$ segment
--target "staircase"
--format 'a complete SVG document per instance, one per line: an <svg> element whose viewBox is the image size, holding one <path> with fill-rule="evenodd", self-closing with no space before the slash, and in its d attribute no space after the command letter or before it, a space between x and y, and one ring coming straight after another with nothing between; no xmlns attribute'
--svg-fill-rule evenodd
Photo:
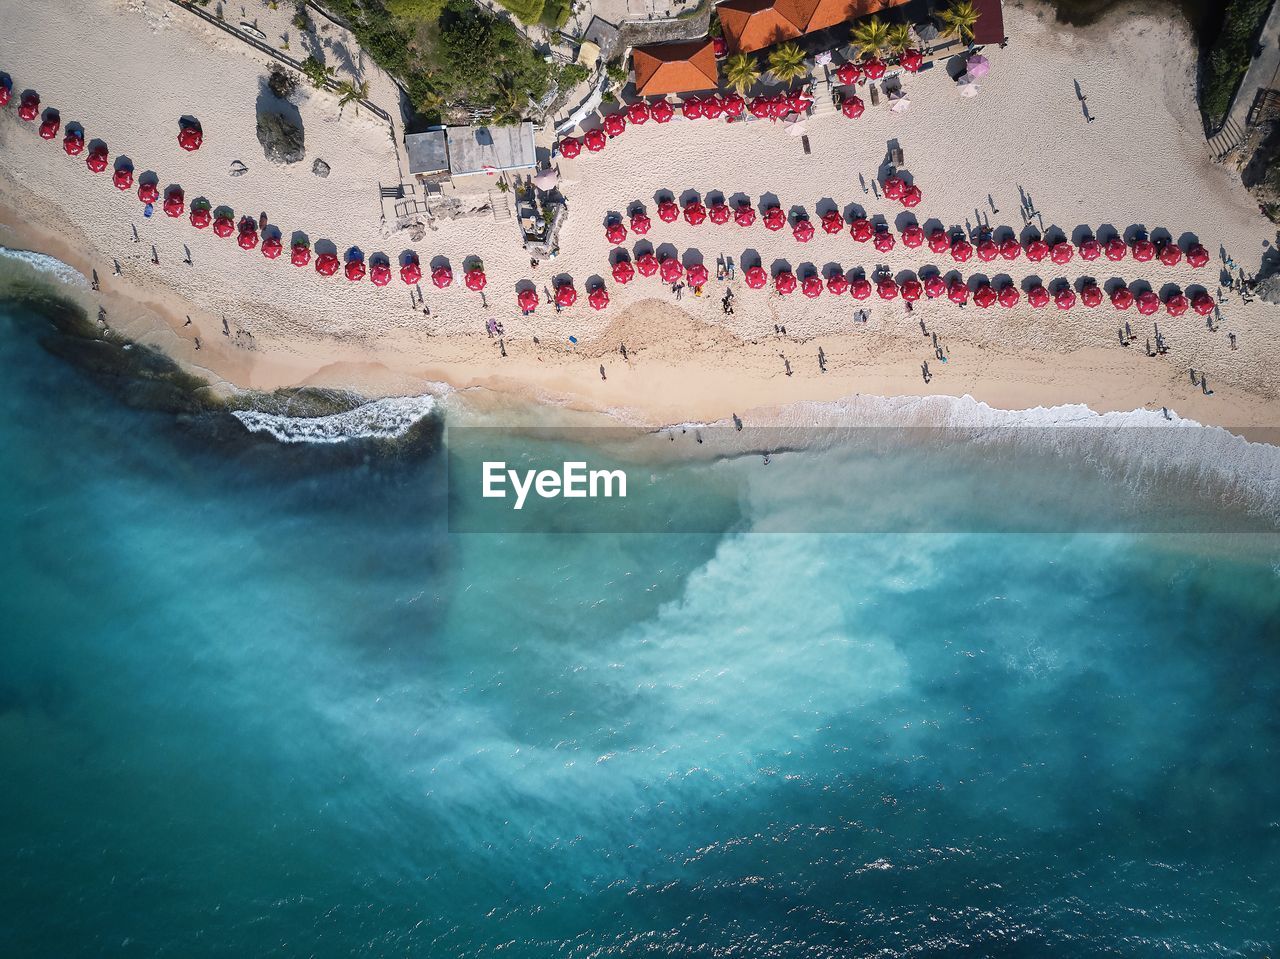
<svg viewBox="0 0 1280 959"><path fill-rule="evenodd" d="M506 221L512 219L512 213L510 205L510 191L488 190L489 203L496 221Z"/></svg>
<svg viewBox="0 0 1280 959"><path fill-rule="evenodd" d="M1222 160L1234 149L1244 143L1246 136L1246 131L1235 121L1228 119L1214 136L1209 141L1210 150L1215 160Z"/></svg>

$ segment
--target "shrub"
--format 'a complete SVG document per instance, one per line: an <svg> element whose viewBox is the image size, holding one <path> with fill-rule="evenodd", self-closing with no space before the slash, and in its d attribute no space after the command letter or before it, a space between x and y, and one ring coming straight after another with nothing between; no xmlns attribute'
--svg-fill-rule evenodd
<svg viewBox="0 0 1280 959"><path fill-rule="evenodd" d="M559 71L558 80L559 86L564 90L570 90L588 79L590 72L586 67L576 63L563 66Z"/></svg>
<svg viewBox="0 0 1280 959"><path fill-rule="evenodd" d="M268 78L268 87L277 98L288 101L296 91L297 79L295 75L278 66L273 68Z"/></svg>
<svg viewBox="0 0 1280 959"><path fill-rule="evenodd" d="M1223 122L1230 107L1236 90L1252 58L1251 47L1260 25L1270 6L1271 0L1232 0L1227 8L1222 29L1217 41L1209 54L1204 73L1201 101L1203 115L1210 129L1215 129Z"/></svg>

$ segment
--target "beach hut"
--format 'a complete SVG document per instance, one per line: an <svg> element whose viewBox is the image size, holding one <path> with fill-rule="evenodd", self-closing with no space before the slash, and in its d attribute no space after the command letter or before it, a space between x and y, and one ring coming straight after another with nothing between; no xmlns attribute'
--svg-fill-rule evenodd
<svg viewBox="0 0 1280 959"><path fill-rule="evenodd" d="M647 234L651 227L651 219L641 211L631 214L630 221L631 232L638 236L643 236Z"/></svg>
<svg viewBox="0 0 1280 959"><path fill-rule="evenodd" d="M674 110L670 102L665 99L662 99L657 101L650 106L650 116L656 123L663 124L670 122L674 116Z"/></svg>
<svg viewBox="0 0 1280 959"><path fill-rule="evenodd" d="M453 277L452 270L446 265L441 265L433 269L431 276L433 285L438 289L444 289L450 287L453 281Z"/></svg>
<svg viewBox="0 0 1280 959"><path fill-rule="evenodd" d="M925 235L922 227L913 223L904 227L901 234L901 238L904 246L912 249L919 248L924 244L925 239Z"/></svg>
<svg viewBox="0 0 1280 959"><path fill-rule="evenodd" d="M896 241L895 236L887 230L881 230L876 233L874 241L874 246L877 251L885 254L894 248Z"/></svg>
<svg viewBox="0 0 1280 959"><path fill-rule="evenodd" d="M651 251L640 256L636 259L635 266L637 270L642 276L647 277L652 276L660 270L660 265L656 257Z"/></svg>
<svg viewBox="0 0 1280 959"><path fill-rule="evenodd" d="M1087 261L1095 261L1099 259L1102 254L1102 247L1095 238L1090 237L1084 240L1079 244L1078 251L1081 259Z"/></svg>
<svg viewBox="0 0 1280 959"><path fill-rule="evenodd" d="M1123 239L1117 236L1108 240L1103 249L1104 254L1109 261L1118 262L1124 260L1128 252L1128 248Z"/></svg>
<svg viewBox="0 0 1280 959"><path fill-rule="evenodd" d="M836 71L838 82L843 85L852 85L857 83L862 77L862 69L854 62L850 61L843 64Z"/></svg>
<svg viewBox="0 0 1280 959"><path fill-rule="evenodd" d="M679 219L680 213L679 208L673 200L669 199L664 199L658 205L657 211L660 220L667 223L674 222Z"/></svg>
<svg viewBox="0 0 1280 959"><path fill-rule="evenodd" d="M366 267L362 260L353 257L347 261L344 270L347 281L356 282L363 280L366 274Z"/></svg>
<svg viewBox="0 0 1280 959"><path fill-rule="evenodd" d="M1175 293L1166 300L1165 305L1166 311L1170 316L1175 317L1179 316L1186 312L1189 306L1189 302L1186 296L1181 293Z"/></svg>
<svg viewBox="0 0 1280 959"><path fill-rule="evenodd" d="M709 274L707 268L701 263L689 266L686 271L686 276L689 286L695 289L701 288L708 282Z"/></svg>
<svg viewBox="0 0 1280 959"><path fill-rule="evenodd" d="M164 213L171 218L179 218L183 216L186 210L184 193L181 188L175 187L168 192L165 198L163 206Z"/></svg>
<svg viewBox="0 0 1280 959"><path fill-rule="evenodd" d="M281 239L277 236L273 235L266 238L262 243L261 250L264 257L271 260L277 259L281 254L283 250L283 245Z"/></svg>
<svg viewBox="0 0 1280 959"><path fill-rule="evenodd" d="M1131 291L1125 287L1119 287L1112 293L1110 298L1113 306L1116 310L1123 311L1127 310L1133 306L1135 298Z"/></svg>
<svg viewBox="0 0 1280 959"><path fill-rule="evenodd" d="M137 191L137 197L139 201L144 204L153 204L158 201L160 196L158 186L153 182L148 181L140 184Z"/></svg>
<svg viewBox="0 0 1280 959"><path fill-rule="evenodd" d="M70 156L78 156L83 152L85 143L83 133L78 131L68 130L64 138L64 142L63 147L66 154Z"/></svg>
<svg viewBox="0 0 1280 959"><path fill-rule="evenodd" d="M1012 308L1018 304L1021 298L1020 293L1016 285L1009 283L1004 286L998 293L998 301L1003 308Z"/></svg>
<svg viewBox="0 0 1280 959"><path fill-rule="evenodd" d="M628 283L634 278L635 270L630 261L624 259L615 263L612 269L612 275L616 283L624 285Z"/></svg>
<svg viewBox="0 0 1280 959"><path fill-rule="evenodd" d="M774 277L774 287L777 293L784 296L792 293L796 290L797 282L794 273L789 270L781 270Z"/></svg>
<svg viewBox="0 0 1280 959"><path fill-rule="evenodd" d="M642 125L648 121L650 117L650 110L647 104L642 101L638 101L631 104L627 109L627 118L630 123L637 125Z"/></svg>
<svg viewBox="0 0 1280 959"><path fill-rule="evenodd" d="M823 229L827 234L832 235L838 234L842 232L844 228L844 222L843 217L839 210L833 209L824 214L821 218L821 224Z"/></svg>
<svg viewBox="0 0 1280 959"><path fill-rule="evenodd" d="M828 292L838 296L843 295L848 291L849 285L848 281L843 273L839 272L831 275L827 280L826 284Z"/></svg>
<svg viewBox="0 0 1280 959"><path fill-rule="evenodd" d="M940 254L949 251L951 247L951 239L945 230L941 228L936 228L929 234L929 247L932 253Z"/></svg>
<svg viewBox="0 0 1280 959"><path fill-rule="evenodd" d="M1038 309L1042 308L1048 304L1050 300L1050 295L1043 285L1037 284L1030 289L1027 293L1027 302L1033 308Z"/></svg>
<svg viewBox="0 0 1280 959"><path fill-rule="evenodd" d="M732 218L732 214L729 208L722 198L712 202L708 208L708 216L711 222L716 225L724 225Z"/></svg>
<svg viewBox="0 0 1280 959"><path fill-rule="evenodd" d="M603 285L598 285L589 293L588 302L591 308L598 311L603 310L608 307L610 300L609 294Z"/></svg>
<svg viewBox="0 0 1280 959"><path fill-rule="evenodd" d="M871 81L879 80L884 77L886 70L886 64L876 56L864 62L862 69L866 78Z"/></svg>
<svg viewBox="0 0 1280 959"><path fill-rule="evenodd" d="M673 257L665 257L660 262L660 276L663 282L673 284L679 282L683 275L683 268L678 260Z"/></svg>
<svg viewBox="0 0 1280 959"><path fill-rule="evenodd" d="M965 262L969 260L973 253L973 246L966 240L961 238L954 241L950 251L952 259L956 262Z"/></svg>
<svg viewBox="0 0 1280 959"><path fill-rule="evenodd" d="M906 187L903 191L900 201L904 207L911 208L918 206L922 199L922 192L918 186L911 184Z"/></svg>
<svg viewBox="0 0 1280 959"><path fill-rule="evenodd" d="M523 315L528 315L534 312L539 304L539 298L535 290L531 288L527 288L518 292L517 297L517 303Z"/></svg>
<svg viewBox="0 0 1280 959"><path fill-rule="evenodd" d="M757 265L749 268L745 271L744 278L748 287L752 289L762 289L768 284L768 275L761 266Z"/></svg>
<svg viewBox="0 0 1280 959"><path fill-rule="evenodd" d="M604 117L603 124L604 132L610 139L621 135L626 130L626 121L622 113L613 113Z"/></svg>
<svg viewBox="0 0 1280 959"><path fill-rule="evenodd" d="M780 207L774 206L766 210L762 219L764 227L771 231L780 231L786 226L787 218L785 214Z"/></svg>
<svg viewBox="0 0 1280 959"><path fill-rule="evenodd" d="M558 152L568 159L573 159L579 156L582 148L582 144L580 140L571 136L561 140L558 145Z"/></svg>
<svg viewBox="0 0 1280 959"><path fill-rule="evenodd" d="M800 287L803 295L807 298L813 299L819 297L823 291L823 283L820 277L816 275L810 275L803 280Z"/></svg>
<svg viewBox="0 0 1280 959"><path fill-rule="evenodd" d="M627 237L627 231L621 222L613 221L606 226L606 238L609 243L613 245L618 245L624 243Z"/></svg>
<svg viewBox="0 0 1280 959"><path fill-rule="evenodd" d="M555 287L554 301L557 307L562 309L567 308L575 304L578 296L576 288L571 281L566 281L559 284Z"/></svg>
<svg viewBox="0 0 1280 959"><path fill-rule="evenodd" d="M990 262L999 256L999 248L992 238L986 238L979 242L975 250L976 255L979 260L983 262Z"/></svg>
<svg viewBox="0 0 1280 959"><path fill-rule="evenodd" d="M1181 262L1182 256L1181 251L1177 245L1169 243L1160 250L1159 257L1160 262L1166 266L1176 266Z"/></svg>
<svg viewBox="0 0 1280 959"><path fill-rule="evenodd" d="M1213 297L1206 291L1200 291L1191 299L1191 308L1198 314L1202 316L1206 316L1213 312L1215 304Z"/></svg>
<svg viewBox="0 0 1280 959"><path fill-rule="evenodd" d="M914 302L919 300L923 293L923 287L920 281L913 277L904 280L900 286L900 294L905 301Z"/></svg>
<svg viewBox="0 0 1280 959"><path fill-rule="evenodd" d="M863 301L870 297L872 290L871 283L862 276L851 281L849 291L852 298L859 301Z"/></svg>
<svg viewBox="0 0 1280 959"><path fill-rule="evenodd" d="M707 216L706 210L703 204L699 201L693 200L686 205L683 210L683 216L686 222L692 226L697 226L702 224L706 220Z"/></svg>
<svg viewBox="0 0 1280 959"><path fill-rule="evenodd" d="M1148 239L1139 239L1133 245L1132 255L1134 260L1141 262L1148 262L1154 259L1156 255L1155 244Z"/></svg>
<svg viewBox="0 0 1280 959"><path fill-rule="evenodd" d="M1063 286L1054 296L1054 302L1056 306L1060 311L1064 311L1072 309L1075 305L1076 301L1076 295L1069 286Z"/></svg>
<svg viewBox="0 0 1280 959"><path fill-rule="evenodd" d="M54 140L58 135L61 128L60 116L55 111L49 111L39 128L39 135L42 139L49 140Z"/></svg>
<svg viewBox="0 0 1280 959"><path fill-rule="evenodd" d="M177 138L180 146L184 151L193 152L199 150L203 142L203 135L200 127L193 124L188 124L181 128Z"/></svg>
<svg viewBox="0 0 1280 959"><path fill-rule="evenodd" d="M1205 247L1198 243L1194 243L1188 250L1186 255L1188 264L1194 268L1201 268L1208 264L1209 258L1209 254Z"/></svg>
<svg viewBox="0 0 1280 959"><path fill-rule="evenodd" d="M700 119L703 115L701 99L696 96L688 96L683 101L681 108L681 112L684 118L689 119Z"/></svg>
<svg viewBox="0 0 1280 959"><path fill-rule="evenodd" d="M464 273L466 288L473 292L482 292L485 288L487 284L487 277L482 267L478 266L473 266Z"/></svg>
<svg viewBox="0 0 1280 959"><path fill-rule="evenodd" d="M883 277L877 283L877 293L880 298L887 301L895 299L899 292L897 283L891 277Z"/></svg>
<svg viewBox="0 0 1280 959"><path fill-rule="evenodd" d="M116 188L122 191L127 191L132 188L134 181L134 176L132 168L128 167L119 167L113 173L113 183ZM152 199L144 202L154 202L157 197L153 197Z"/></svg>
<svg viewBox="0 0 1280 959"><path fill-rule="evenodd" d="M213 223L213 231L215 235L221 238L229 238L235 231L235 225L231 215L224 213L216 216Z"/></svg>
<svg viewBox="0 0 1280 959"><path fill-rule="evenodd" d="M593 129L586 132L583 138L583 142L586 148L590 152L599 152L603 150L607 143L607 139L604 133L598 129Z"/></svg>
<svg viewBox="0 0 1280 959"><path fill-rule="evenodd" d="M749 202L741 202L734 213L734 222L741 227L749 227L753 225L756 218L756 214L754 209Z"/></svg>
<svg viewBox="0 0 1280 959"><path fill-rule="evenodd" d="M242 250L251 251L257 248L259 240L258 233L256 229L250 226L242 226L238 233L237 244ZM350 276L350 268L351 264L348 264L348 276ZM362 275L363 275L363 265L361 264Z"/></svg>
<svg viewBox="0 0 1280 959"><path fill-rule="evenodd" d="M1013 261L1018 259L1022 252L1022 248L1017 239L1013 237L1009 237L1001 243L1000 248L1001 257L1007 261Z"/></svg>
<svg viewBox="0 0 1280 959"><path fill-rule="evenodd" d="M882 193L886 199L900 200L906 187L905 181L901 178L895 175L891 175L884 180L882 184Z"/></svg>
<svg viewBox="0 0 1280 959"><path fill-rule="evenodd" d="M422 280L422 271L419 258L416 253L410 253L405 259L401 266L400 271L402 282L408 285L416 285Z"/></svg>
<svg viewBox="0 0 1280 959"><path fill-rule="evenodd" d="M210 211L207 205L193 203L189 217L190 222L193 227L198 230L203 230L210 226L212 219Z"/></svg>
<svg viewBox="0 0 1280 959"><path fill-rule="evenodd" d="M717 119L723 114L724 110L723 102L715 94L705 97L702 101L702 114L704 119Z"/></svg>
<svg viewBox="0 0 1280 959"><path fill-rule="evenodd" d="M296 267L305 267L310 263L311 257L311 250L305 241L298 241L293 244L291 251L290 262Z"/></svg>
<svg viewBox="0 0 1280 959"><path fill-rule="evenodd" d="M815 233L815 230L810 220L806 218L797 221L793 227L793 236L797 242L806 243L812 239Z"/></svg>
<svg viewBox="0 0 1280 959"><path fill-rule="evenodd" d="M742 96L735 92L725 95L722 99L723 107L726 118L733 119L742 116L745 109L745 102Z"/></svg>
<svg viewBox="0 0 1280 959"><path fill-rule="evenodd" d="M340 263L338 258L335 254L329 253L322 253L316 258L315 265L316 272L323 276L329 277L335 275L339 269Z"/></svg>
<svg viewBox="0 0 1280 959"><path fill-rule="evenodd" d="M1067 241L1063 240L1052 245L1050 252L1050 258L1053 263L1061 265L1068 263L1074 258L1074 247Z"/></svg>
<svg viewBox="0 0 1280 959"><path fill-rule="evenodd" d="M1088 308L1096 308L1102 303L1103 295L1101 288L1095 282L1086 282L1081 289L1080 294L1080 300L1082 305Z"/></svg>
<svg viewBox="0 0 1280 959"><path fill-rule="evenodd" d="M1025 251L1025 255L1027 259L1033 262L1041 262L1049 255L1050 249L1048 244L1042 239L1037 238L1026 244Z"/></svg>
<svg viewBox="0 0 1280 959"><path fill-rule="evenodd" d="M874 226L867 217L855 217L850 226L850 236L857 242L866 242L872 239L875 234Z"/></svg>
<svg viewBox="0 0 1280 959"><path fill-rule="evenodd" d="M21 97L18 115L21 120L29 122L35 120L39 113L40 101L39 95L33 92L28 92Z"/></svg>
<svg viewBox="0 0 1280 959"><path fill-rule="evenodd" d="M967 284L961 278L956 278L948 285L947 292L947 297L951 302L963 305L968 301L969 292Z"/></svg>
<svg viewBox="0 0 1280 959"><path fill-rule="evenodd" d="M1151 315L1156 313L1159 309L1160 303L1158 295L1153 291L1148 289L1137 295L1136 302L1138 312L1143 315Z"/></svg>
<svg viewBox="0 0 1280 959"><path fill-rule="evenodd" d="M919 72L924 63L924 54L919 50L910 48L903 51L899 59L899 64L906 72L915 73Z"/></svg>
<svg viewBox="0 0 1280 959"><path fill-rule="evenodd" d="M973 293L973 300L975 305L982 309L988 309L996 303L998 298L997 294L988 282L982 282Z"/></svg>
<svg viewBox="0 0 1280 959"><path fill-rule="evenodd" d="M930 299L935 299L945 295L947 292L947 285L938 274L932 274L924 280L924 289L926 296Z"/></svg>

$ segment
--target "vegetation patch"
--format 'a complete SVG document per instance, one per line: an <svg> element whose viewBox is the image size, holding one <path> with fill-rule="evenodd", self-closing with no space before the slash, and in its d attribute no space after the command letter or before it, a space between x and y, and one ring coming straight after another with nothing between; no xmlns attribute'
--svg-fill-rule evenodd
<svg viewBox="0 0 1280 959"><path fill-rule="evenodd" d="M1229 0L1221 32L1208 54L1203 74L1201 105L1206 123L1211 130L1216 130L1224 120L1231 105L1232 99L1252 59L1253 45L1262 23L1271 5L1272 0Z"/></svg>

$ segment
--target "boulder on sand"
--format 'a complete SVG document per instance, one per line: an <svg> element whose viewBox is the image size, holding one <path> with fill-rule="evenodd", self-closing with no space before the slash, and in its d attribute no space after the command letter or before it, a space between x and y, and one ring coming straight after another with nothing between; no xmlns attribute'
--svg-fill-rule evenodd
<svg viewBox="0 0 1280 959"><path fill-rule="evenodd" d="M318 158L313 162L312 173L318 177L327 178L331 171L329 164Z"/></svg>
<svg viewBox="0 0 1280 959"><path fill-rule="evenodd" d="M261 111L257 117L257 136L267 159L273 162L285 164L300 162L305 156L305 138L302 124L275 111Z"/></svg>

